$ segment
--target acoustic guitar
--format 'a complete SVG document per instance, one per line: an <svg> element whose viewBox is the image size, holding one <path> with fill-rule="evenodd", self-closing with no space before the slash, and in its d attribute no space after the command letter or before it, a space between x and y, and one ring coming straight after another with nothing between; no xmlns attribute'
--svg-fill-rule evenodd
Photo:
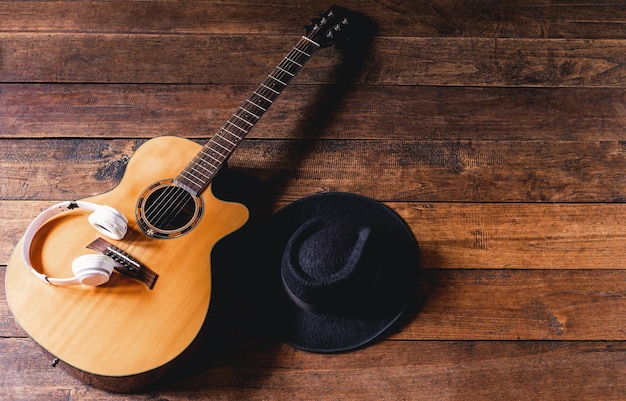
<svg viewBox="0 0 626 401"><path fill-rule="evenodd" d="M11 310L16 320L29 336L58 362L87 383L111 391L135 391L152 383L190 347L203 327L210 309L211 289L210 251L219 240L241 227L249 217L245 205L218 200L211 191L212 180L251 129L315 52L344 38L350 26L347 10L333 6L313 21L301 38L283 59L204 146L180 137L165 136L151 139L138 148L128 163L125 174L117 187L108 192L81 200L54 205L36 218L18 243L10 259L6 273L6 295Z"/></svg>

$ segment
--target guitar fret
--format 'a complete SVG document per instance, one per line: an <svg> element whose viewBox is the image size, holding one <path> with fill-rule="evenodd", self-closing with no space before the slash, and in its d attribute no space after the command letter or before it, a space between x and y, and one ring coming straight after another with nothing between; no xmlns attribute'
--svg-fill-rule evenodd
<svg viewBox="0 0 626 401"><path fill-rule="evenodd" d="M295 50L300 53L306 56L307 58L307 59L311 57L311 54L309 54L300 49L296 48L298 47L293 47L293 50Z"/></svg>
<svg viewBox="0 0 626 401"><path fill-rule="evenodd" d="M245 101L257 107L263 111L264 112L268 110L264 108L248 99L245 100Z"/></svg>
<svg viewBox="0 0 626 401"><path fill-rule="evenodd" d="M217 168L217 166L212 165L209 161L201 157L198 157L199 161L195 163L191 170L193 170L197 171L196 167L200 167L209 172L210 173L212 172L209 168L204 165L207 164L212 167L213 167L213 169Z"/></svg>
<svg viewBox="0 0 626 401"><path fill-rule="evenodd" d="M284 89L286 87L283 85L276 82L278 81L271 81L267 78L260 86L264 88L262 93L266 93L270 95L274 101L280 94Z"/></svg>
<svg viewBox="0 0 626 401"><path fill-rule="evenodd" d="M310 58L305 57L301 54L291 51L283 60L279 65L284 64L288 64L294 67L294 68L296 72L300 70L303 66L303 64Z"/></svg>
<svg viewBox="0 0 626 401"><path fill-rule="evenodd" d="M256 92L260 95L272 102L277 98L277 95L273 92L265 88L263 84L261 84L257 90Z"/></svg>
<svg viewBox="0 0 626 401"><path fill-rule="evenodd" d="M209 178L209 176L205 174L200 171L195 167L193 167L192 170L196 172L206 178ZM210 170L206 169L204 169L208 171Z"/></svg>
<svg viewBox="0 0 626 401"><path fill-rule="evenodd" d="M211 142L228 151L229 152L232 150L222 145L218 142L212 139Z"/></svg>
<svg viewBox="0 0 626 401"><path fill-rule="evenodd" d="M230 144L234 147L238 145L237 144L231 141L227 138L223 136L220 136L220 138L224 140ZM228 130L226 128L222 127L223 130L236 137L238 136L234 134ZM235 127L237 127L236 125Z"/></svg>
<svg viewBox="0 0 626 401"><path fill-rule="evenodd" d="M209 153L203 152L204 154L212 159L218 163L218 165L217 166L212 164L211 162L205 159L202 160L204 160L215 169L218 169L220 164L224 161L222 160L220 160L215 157L211 154Z"/></svg>
<svg viewBox="0 0 626 401"><path fill-rule="evenodd" d="M254 124L241 117L236 114L233 114L233 118L234 117L242 121L252 127Z"/></svg>
<svg viewBox="0 0 626 401"><path fill-rule="evenodd" d="M268 77L276 81L285 86L288 84L282 81L276 77L275 77L272 75L268 75Z"/></svg>
<svg viewBox="0 0 626 401"><path fill-rule="evenodd" d="M190 172L192 171L186 170L185 172L186 174L185 178L192 184L196 185L202 183L202 180L201 180L197 177ZM193 180L197 180L200 182L198 183L197 183ZM191 175L191 178L188 176Z"/></svg>
<svg viewBox="0 0 626 401"><path fill-rule="evenodd" d="M200 157L200 161L201 160L207 163L212 167L215 169L218 169L220 165L223 161L223 159L221 160L213 156L212 154L202 150L201 152L204 157ZM212 159L216 162L217 162L217 165L215 165L205 157L208 157ZM203 166L208 172L210 170L209 169Z"/></svg>
<svg viewBox="0 0 626 401"><path fill-rule="evenodd" d="M308 43L303 40L302 42L295 46L298 48L303 51L312 53L316 51L317 49L318 48L310 43Z"/></svg>
<svg viewBox="0 0 626 401"><path fill-rule="evenodd" d="M240 105L239 109L244 111L244 112L249 114L255 117L257 120L260 119L260 116L258 116L250 111L241 106Z"/></svg>
<svg viewBox="0 0 626 401"><path fill-rule="evenodd" d="M209 178L211 174L212 174L216 171L217 167L209 163L209 164L214 169L210 169L205 166L201 163L198 163L192 167L191 170L196 172L205 177L205 178ZM206 174L202 172L199 168L200 168L206 172ZM205 163L208 163L206 160Z"/></svg>
<svg viewBox="0 0 626 401"><path fill-rule="evenodd" d="M203 177L208 178L213 174L215 173L216 169L216 167L211 165L214 169L212 170L206 167L205 168L202 164L198 164L191 168L191 170L198 173L203 176ZM201 171L198 167L201 167L206 173L206 174Z"/></svg>
<svg viewBox="0 0 626 401"><path fill-rule="evenodd" d="M184 188L197 195L209 184L243 139L259 120L318 48L322 46L307 36L303 36L298 42L267 77L238 108L182 172L178 176L175 180Z"/></svg>
<svg viewBox="0 0 626 401"><path fill-rule="evenodd" d="M309 42L314 45L318 48L321 47L319 46L321 45L316 42L305 36L302 36L302 40L303 38L304 40Z"/></svg>
<svg viewBox="0 0 626 401"><path fill-rule="evenodd" d="M200 187L199 185L195 184L181 174L173 181L177 184L182 188L183 188L191 192L195 192L197 193L199 191Z"/></svg>
<svg viewBox="0 0 626 401"><path fill-rule="evenodd" d="M255 91L253 93L257 95L267 101L271 104L272 102L273 101L267 98Z"/></svg>
<svg viewBox="0 0 626 401"><path fill-rule="evenodd" d="M222 128L226 128L226 124L229 124L236 128L243 133L242 135L238 135L228 130L226 131L230 134L235 137L233 140L238 141L242 139L248 132L249 131L245 129L236 124L235 123L234 119L231 117L225 124Z"/></svg>
<svg viewBox="0 0 626 401"><path fill-rule="evenodd" d="M277 95L278 95L281 93L269 87L262 83L261 86L262 86L267 89L271 91Z"/></svg>
<svg viewBox="0 0 626 401"><path fill-rule="evenodd" d="M279 70L284 72L288 74L293 77L294 76L296 75L294 74L289 71L284 69L279 66L275 67Z"/></svg>
<svg viewBox="0 0 626 401"><path fill-rule="evenodd" d="M202 154L210 157L218 162L218 167L217 165L218 169L220 164L227 158L222 153L210 147L210 143L216 142L212 139L207 146L206 146L199 152ZM221 156L222 158L221 160L218 158L213 155ZM204 158L201 159L204 160ZM209 150L211 151L206 151Z"/></svg>
<svg viewBox="0 0 626 401"><path fill-rule="evenodd" d="M295 64L299 67L303 67L303 65L288 57L285 57L285 60L287 60L294 64Z"/></svg>
<svg viewBox="0 0 626 401"><path fill-rule="evenodd" d="M200 167L207 171L211 172L211 170L202 163L205 163L214 168L214 169L218 167L214 165L209 161L204 158L200 157L195 158L200 160L196 162L195 165Z"/></svg>

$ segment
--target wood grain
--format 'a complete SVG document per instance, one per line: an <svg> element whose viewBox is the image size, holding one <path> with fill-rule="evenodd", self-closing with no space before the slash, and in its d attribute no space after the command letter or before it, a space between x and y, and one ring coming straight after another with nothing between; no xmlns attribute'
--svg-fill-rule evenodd
<svg viewBox="0 0 626 401"><path fill-rule="evenodd" d="M3 45L3 61L0 65L1 82L76 82L105 83L256 84L264 79L268 66L277 64L298 39L297 34L289 37L269 36L263 39L269 49L258 55L256 39L246 36L211 35L207 36L165 35L33 33L0 33L0 41ZM372 43L371 54L357 80L362 84L395 85L557 87L602 87L625 88L626 81L626 41L617 39L579 40L544 39L430 38L405 38L377 37ZM334 73L341 61L340 52L325 51L325 57L313 58L293 82L302 84L336 83ZM212 51L229 48L218 57L212 57ZM237 64L237 70L228 67Z"/></svg>
<svg viewBox="0 0 626 401"><path fill-rule="evenodd" d="M137 34L156 33L213 34L288 34L306 22L304 15L315 15L329 6L329 2L317 0L295 5L292 1L249 1L245 2L221 1L214 4L200 1L170 2L159 1L133 2L121 1L76 3L71 1L39 2L34 1L4 2L0 5L0 15L4 16L0 31L15 32L31 31L46 32L125 32ZM505 3L490 3L486 6L472 1L437 0L428 3L395 1L360 2L353 0L344 0L341 5L349 9L358 10L372 18L379 26L382 36L502 37L553 38L626 38L620 22L626 17L624 7L612 1L581 2L525 1L509 1Z"/></svg>
<svg viewBox="0 0 626 401"><path fill-rule="evenodd" d="M622 141L626 130L626 96L623 89L601 88L491 88L400 86L365 86L343 87L292 84L252 130L247 138L270 139L391 139L412 141L443 140L500 141ZM150 138L161 135L175 135L201 139L213 134L255 88L249 85L154 85L116 84L104 85L82 84L0 84L0 108L6 112L0 114L0 137L14 138L55 137L90 138ZM329 104L335 107L328 111Z"/></svg>
<svg viewBox="0 0 626 401"><path fill-rule="evenodd" d="M389 338L393 341L482 340L526 340L585 341L610 339L626 341L626 334L624 316L626 312L626 273L622 270L587 270L459 269L441 269L425 268L414 288L415 301L403 324L394 329ZM260 337L265 322L255 317L243 322L237 320L242 316L251 315L256 308L254 296L236 293L239 300L237 308L228 307L233 315L218 328L233 338L247 338L252 334ZM26 333L16 324L6 303L4 269L0 269L0 322L4 322L0 330L0 337L25 337ZM267 271L259 275L267 279L273 272ZM606 308L604 313L598 314L598 308Z"/></svg>
<svg viewBox="0 0 626 401"><path fill-rule="evenodd" d="M0 398L11 400L330 400L340 399L421 400L623 400L626 352L625 164L626 8L617 2L518 0L503 2L436 0L427 2L346 0L341 5L367 15L378 27L366 52L320 50L258 124L214 184L220 195L249 205L253 227L290 202L319 191L350 191L384 202L406 221L420 244L422 273L415 285L416 301L403 321L379 343L356 352L337 355L315 355L294 350L269 335L262 308L263 288L255 288L263 275L248 276L224 264L213 273L222 286L213 301L213 319L222 319L191 371L173 377L154 392L121 396L92 388L55 368L14 320L6 302L4 277L11 250L34 215L54 202L100 194L118 185L135 150L148 139L162 135L178 135L204 144L300 37L303 25L330 4L324 2L203 0L179 1L12 1L0 2L0 366ZM240 267L254 270L258 263L246 263Z"/></svg>
<svg viewBox="0 0 626 401"><path fill-rule="evenodd" d="M263 194L293 200L317 191L335 191L356 192L384 201L520 202L622 202L626 197L626 181L623 176L626 167L624 142L536 141L479 141L339 140L250 140L241 145L230 160L230 168L247 176L247 181L240 181L242 186L252 186L250 196L261 198ZM81 198L113 188L123 176L126 164L143 140L22 140L6 139L0 145L5 156L0 165L8 174L0 183L0 187L7 199L45 199L38 194L45 193L48 199ZM67 169L73 172L68 178Z"/></svg>
<svg viewBox="0 0 626 401"><path fill-rule="evenodd" d="M399 340L458 340L462 338L481 340L579 340L626 339L624 312L626 307L626 276L623 270L590 271L586 270L480 270L428 269L423 273L422 286L417 292L419 302L413 319L391 338ZM598 304L607 308L603 314L597 313Z"/></svg>
<svg viewBox="0 0 626 401"><path fill-rule="evenodd" d="M404 219L411 228L420 246L422 265L426 268L468 268L581 269L621 269L626 266L623 243L626 239L625 204L543 204L453 203L385 202ZM0 201L0 210L8 221L3 227L4 234L0 239L1 246L0 264L6 263L11 250L31 220L45 207L50 206L50 202ZM253 220L261 221L269 214L288 203L284 200L267 209L252 205Z"/></svg>
<svg viewBox="0 0 626 401"><path fill-rule="evenodd" d="M4 387L8 399L51 400L150 400L156 398L175 400L195 399L232 400L289 399L296 393L301 400L336 400L338 394L381 400L411 399L430 400L452 399L457 400L496 399L512 397L522 400L544 399L559 400L585 400L601 394L603 400L621 400L626 389L621 378L625 368L626 345L622 342L552 342L430 341L410 343L404 342L385 342L355 354L333 355L318 355L295 351L284 345L262 342L250 342L227 348L213 363L201 364L197 372L165 389L141 395L117 395L82 386L78 381L53 368L28 339L8 339L0 343L0 365L15 364L14 355L22 355L21 361L3 376L6 383L21 383L20 386ZM534 387L529 394L528 385Z"/></svg>

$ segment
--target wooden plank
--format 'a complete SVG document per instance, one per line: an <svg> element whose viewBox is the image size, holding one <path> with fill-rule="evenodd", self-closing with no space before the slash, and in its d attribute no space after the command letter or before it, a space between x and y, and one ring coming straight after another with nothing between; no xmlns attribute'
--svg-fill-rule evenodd
<svg viewBox="0 0 626 401"><path fill-rule="evenodd" d="M250 140L243 142L230 161L230 168L245 175L241 185L250 186L249 195L252 199L267 198L296 199L313 192L324 191L356 192L383 201L535 202L621 202L626 196L626 172L625 142L564 142L548 141L528 142L506 141L441 141L307 140ZM123 176L128 160L143 140L57 139L14 140L8 139L0 142L0 153L4 154L0 167L5 174L0 180L0 192L4 199L50 199L81 198L113 188Z"/></svg>
<svg viewBox="0 0 626 401"><path fill-rule="evenodd" d="M313 1L296 5L289 1L257 2L199 1L172 2L156 1L132 2L125 1L85 2L57 1L53 2L12 1L0 3L0 10L3 20L0 32L101 32L228 34L292 34L294 28L304 25L321 10L327 9L329 2ZM622 6L611 1L578 4L569 2L534 1L495 3L487 7L470 0L461 1L443 0L428 2L365 2L346 0L340 4L351 10L358 11L373 19L380 27L379 34L383 36L453 36L476 37L588 38L625 38L624 23L626 12Z"/></svg>
<svg viewBox="0 0 626 401"><path fill-rule="evenodd" d="M561 140L622 141L626 130L626 95L623 89L599 88L478 88L358 85L350 87L330 85L294 85L290 86L250 133L248 138L368 139L431 140L485 140L544 141ZM254 85L175 85L3 84L0 90L0 137L149 138L161 135L179 135L191 138L204 138L216 131L254 89Z"/></svg>
<svg viewBox="0 0 626 401"><path fill-rule="evenodd" d="M623 259L623 247L624 225L621 204L492 204L486 203L472 204L438 203L391 203L392 207L404 218L412 229L420 245L423 266L434 268L458 267L463 268L542 268L561 269L608 268L624 268L626 264Z"/></svg>
<svg viewBox="0 0 626 401"><path fill-rule="evenodd" d="M415 303L405 317L405 322L394 329L389 338L398 341L439 340L530 340L591 341L626 340L626 270L556 270L424 269L419 283L415 283ZM225 280L215 280L216 290L221 294L228 292L228 299L219 294L220 316L229 315L219 321L219 332L228 333L228 337L239 338L254 325L265 326L260 317L268 313L259 304L274 275L261 263L265 271L261 272L239 266L236 275L254 277L255 286L240 284L240 288ZM23 337L27 334L16 324L8 307L5 295L4 267L0 269L0 337ZM217 272L226 268L218 264L212 267ZM256 329L258 335L269 328Z"/></svg>
<svg viewBox="0 0 626 401"><path fill-rule="evenodd" d="M411 320L391 338L401 340L456 340L460 339L499 340L626 340L626 270L591 271L587 270L481 270L425 269L423 280L423 286L418 292L419 302Z"/></svg>
<svg viewBox="0 0 626 401"><path fill-rule="evenodd" d="M420 246L422 266L426 268L500 268L517 269L626 269L626 258L624 244L626 240L626 204L561 204L439 203L385 202L404 219L411 228ZM32 219L44 208L51 205L54 201L0 201L0 211L4 218L0 239L0 264L6 264L13 247ZM274 210L288 203L284 201L272 206L257 202L251 204L254 219L260 221Z"/></svg>
<svg viewBox="0 0 626 401"><path fill-rule="evenodd" d="M44 34L20 33L0 33L0 42L3 46L3 62L0 66L0 75L2 82L50 82L145 83L236 83L257 84L263 80L299 40L300 36L280 37L269 37L264 39L266 50L258 52L258 39L247 36L201 35L160 35L56 33ZM327 82L332 79L328 77L339 62L339 52L325 48L323 57L313 57L305 69L296 79L301 82ZM16 71L22 68L29 71Z"/></svg>
<svg viewBox="0 0 626 401"><path fill-rule="evenodd" d="M363 12L375 19L381 25L381 35L415 36L511 37L556 38L621 38L623 34L623 16L625 11L622 6L610 1L590 2L548 1L541 0L533 1L510 1L485 4L473 1L438 0L429 2L400 2L384 1L376 2L394 12L388 16L376 9L363 8Z"/></svg>
<svg viewBox="0 0 626 401"><path fill-rule="evenodd" d="M626 370L626 344L619 342L393 342L388 341L353 353L334 355L319 355L296 351L285 345L262 342L251 342L240 344L222 344L222 352L215 358L201 362L189 377L170 386L145 394L130 395L105 393L82 384L58 369L50 368L49 363L29 339L4 339L0 344L0 366L11 366L1 377L4 398L10 400L65 400L70 398L75 401L110 400L150 400L158 398L172 401L194 399L229 400L336 400L339 394L362 399L392 400L405 399L436 400L448 399L463 400L491 400L501 398L503 394L516 399L584 400L593 399L599 394L607 401L623 399L626 387L622 378Z"/></svg>
<svg viewBox="0 0 626 401"><path fill-rule="evenodd" d="M600 142L519 142L497 141L492 142L438 141L328 141L246 141L231 160L231 167L260 179L264 188L278 182L277 191L284 197L296 199L313 192L324 191L356 192L379 200L489 202L608 202L621 201L626 191L623 175L623 143Z"/></svg>
<svg viewBox="0 0 626 401"><path fill-rule="evenodd" d="M204 143L300 37L302 24L330 3L250 0L130 1L0 1L0 211L3 217L0 234L0 398L9 400L288 399L420 399L621 400L625 398L626 349L625 166L626 7L618 2L436 0L424 2L346 0L342 5L369 15L380 27L368 54L358 59L329 48L315 56L231 159L230 169L215 182L217 194L245 202L252 208L252 223L260 223L287 203L318 191L350 191L383 201L405 219L420 244L422 277L414 286L419 298L406 320L381 343L356 352L339 355L316 355L297 351L268 337L263 316L263 280L241 283L242 272L216 262L214 314L225 320L207 342L217 350L203 354L194 371L164 388L135 396L109 394L89 387L54 368L12 319L4 294L4 275L9 254L25 227L40 210L61 199L79 198L114 188L134 150L146 139L165 134L180 135ZM256 252L241 253L244 268L260 271Z"/></svg>
<svg viewBox="0 0 626 401"><path fill-rule="evenodd" d="M258 52L258 41L250 36L198 35L136 35L128 34L0 33L0 41L3 47L3 62L0 66L1 82L176 83L258 84L269 72L267 66L275 66L299 39L296 35L287 37L269 36L264 39L264 52ZM615 39L586 40L453 38L375 38L369 56L364 60L363 71L354 70L358 82L391 85L562 87L605 87L624 88L626 84L626 41ZM346 82L346 76L335 76L341 61L340 52L325 48L322 55L314 57L294 81L302 84ZM219 57L210 52L220 49Z"/></svg>

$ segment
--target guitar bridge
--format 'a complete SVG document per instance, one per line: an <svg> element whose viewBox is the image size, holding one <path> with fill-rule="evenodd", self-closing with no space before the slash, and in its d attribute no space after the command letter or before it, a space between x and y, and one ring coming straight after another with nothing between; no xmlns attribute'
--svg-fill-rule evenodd
<svg viewBox="0 0 626 401"><path fill-rule="evenodd" d="M159 275L119 248L111 244L102 238L98 238L91 243L87 247L111 258L114 262L114 266L115 270L124 275L139 280L145 284L149 289L153 288Z"/></svg>

